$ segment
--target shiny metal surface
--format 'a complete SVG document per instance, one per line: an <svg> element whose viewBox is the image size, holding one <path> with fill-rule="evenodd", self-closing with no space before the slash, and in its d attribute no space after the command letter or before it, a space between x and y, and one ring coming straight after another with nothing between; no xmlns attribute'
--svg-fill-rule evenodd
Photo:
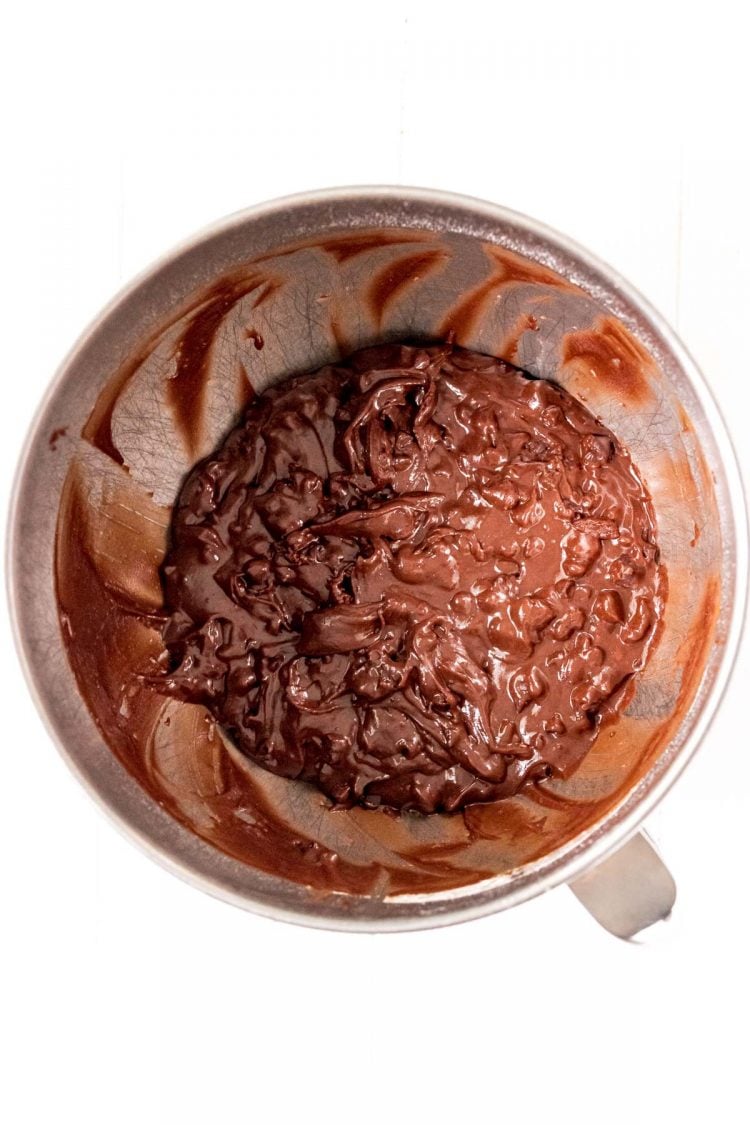
<svg viewBox="0 0 750 1125"><path fill-rule="evenodd" d="M676 900L676 885L669 871L646 834L640 831L614 853L571 883L570 889L598 923L615 936L627 941L657 922L668 919Z"/></svg>
<svg viewBox="0 0 750 1125"><path fill-rule="evenodd" d="M746 523L739 476L726 429L696 365L659 315L619 276L567 240L530 219L480 201L416 189L364 188L315 193L267 204L233 216L179 248L139 278L102 313L63 364L34 422L17 480L9 540L10 595L21 656L38 705L65 758L86 787L125 832L168 869L218 897L277 918L319 926L366 930L413 929L467 919L511 906L563 882L578 879L627 841L674 781L702 739L727 680L741 630L747 579ZM239 864L185 829L154 803L109 751L80 697L64 651L57 620L52 565L56 517L66 460L50 456L48 433L62 424L79 431L99 388L136 345L197 290L238 265L292 242L331 232L385 227L427 232L454 241L468 262L485 242L514 251L574 282L603 312L619 319L638 337L657 362L665 388L685 413L713 482L710 520L713 530L703 549L720 578L718 611L696 691L659 758L611 812L563 846L511 872L447 893L386 899L313 894L307 888ZM646 422L623 409L616 431L631 446L648 426L655 427L654 449L671 432L654 411ZM535 358L543 370L544 354Z"/></svg>

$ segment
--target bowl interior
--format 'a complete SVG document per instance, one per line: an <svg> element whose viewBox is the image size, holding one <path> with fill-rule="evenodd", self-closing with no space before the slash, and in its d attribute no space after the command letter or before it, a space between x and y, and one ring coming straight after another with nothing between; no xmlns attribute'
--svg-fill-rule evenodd
<svg viewBox="0 0 750 1125"><path fill-rule="evenodd" d="M517 218L455 201L415 201L386 196L297 203L235 220L167 261L120 299L68 361L39 422L21 485L15 544L18 618L41 701L75 766L106 804L162 858L226 895L272 911L349 923L417 920L526 896L627 826L679 759L716 679L733 599L731 508L720 455L702 397L683 361L638 301L574 252ZM461 816L394 816L371 810L331 811L317 790L250 766L228 748L203 709L167 699L137 675L159 651L160 566L166 548L170 510L186 471L220 441L252 394L293 372L308 371L374 341L443 339L451 331L464 346L495 355L564 385L627 445L653 497L669 588L662 633L623 715L605 730L573 779L543 783L502 804L470 807ZM178 368L181 341L189 331L205 340L201 361L186 373ZM43 509L43 521L23 519Z"/></svg>

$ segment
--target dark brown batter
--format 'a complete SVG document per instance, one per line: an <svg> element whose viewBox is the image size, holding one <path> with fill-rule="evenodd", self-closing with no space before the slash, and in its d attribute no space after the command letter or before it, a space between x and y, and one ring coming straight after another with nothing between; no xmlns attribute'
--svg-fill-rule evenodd
<svg viewBox="0 0 750 1125"><path fill-rule="evenodd" d="M448 346L425 348L388 345L357 353L346 363L288 380L256 398L223 446L188 477L175 510L172 546L163 570L169 620L163 635L173 664L162 685L179 698L205 704L242 752L277 775L312 780L337 803L448 811L513 795L525 782L574 772L595 740L601 718L620 707L631 675L642 666L662 609L654 517L648 495L625 449L579 402L551 383L532 379L504 362Z"/></svg>

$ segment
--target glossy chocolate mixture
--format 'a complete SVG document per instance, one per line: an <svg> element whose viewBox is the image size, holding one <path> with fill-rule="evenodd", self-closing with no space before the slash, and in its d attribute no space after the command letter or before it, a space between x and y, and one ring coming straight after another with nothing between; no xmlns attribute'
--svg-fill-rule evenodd
<svg viewBox="0 0 750 1125"><path fill-rule="evenodd" d="M312 781L338 804L389 805L429 813L512 796L528 781L571 774L592 746L602 718L620 707L631 675L641 667L661 610L654 517L644 485L616 438L570 395L503 362L446 345L428 348L388 345L356 353L348 362L280 383L254 400L223 446L189 475L174 513L171 549L163 569L168 619L163 636L172 662L161 687L185 701L205 704L241 752L275 774Z"/></svg>

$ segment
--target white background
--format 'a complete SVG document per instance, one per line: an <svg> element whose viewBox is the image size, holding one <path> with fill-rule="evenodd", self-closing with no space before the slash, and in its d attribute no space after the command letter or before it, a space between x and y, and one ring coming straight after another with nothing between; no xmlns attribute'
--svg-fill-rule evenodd
<svg viewBox="0 0 750 1125"><path fill-rule="evenodd" d="M388 182L440 187L481 196L529 213L579 240L634 282L671 320L701 363L741 446L747 441L750 268L747 42L731 5L527 3L373 4L184 2L180 4L15 4L2 34L2 380L0 480L4 503L26 426L59 360L99 307L129 278L176 241L226 213L287 192L333 185ZM595 1123L747 1120L748 907L748 645L702 753L648 824L679 884L674 918L629 947L601 931L565 888L507 914L441 931L385 937L314 933L257 918L201 895L163 872L118 836L68 774L34 712L15 661L3 608L2 927L2 1019L9 1043L1 1051L0 1115L11 1125L68 1121L78 1125L269 1121L477 1120Z"/></svg>

